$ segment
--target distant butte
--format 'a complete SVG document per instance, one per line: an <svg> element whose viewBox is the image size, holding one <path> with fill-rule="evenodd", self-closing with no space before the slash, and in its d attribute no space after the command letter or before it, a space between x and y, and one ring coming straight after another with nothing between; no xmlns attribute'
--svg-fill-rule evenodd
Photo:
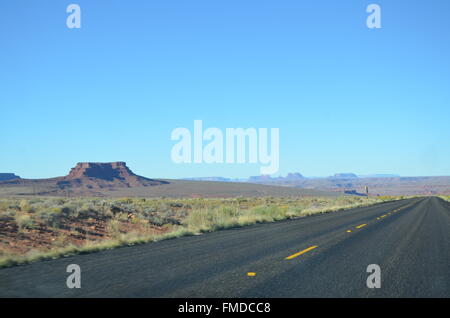
<svg viewBox="0 0 450 318"><path fill-rule="evenodd" d="M62 180L57 183L60 188L85 187L91 189L95 188L99 189L104 188L127 187L137 187L158 185L168 183L164 181L151 179L136 175L127 167L125 162L112 162L108 163L90 162L81 162L71 169L68 175L62 178Z"/></svg>
<svg viewBox="0 0 450 318"><path fill-rule="evenodd" d="M21 178L13 173L0 173L0 181L11 180L19 179Z"/></svg>
<svg viewBox="0 0 450 318"><path fill-rule="evenodd" d="M12 179L10 174L7 180L0 181L0 187L7 188L22 187L18 195L78 195L83 196L85 195L102 196L104 191L113 191L128 188L132 188L154 186L168 184L169 182L162 180L149 179L135 174L127 167L125 162L111 162L107 163L91 162L81 162L71 169L68 176L45 179L22 179L18 177Z"/></svg>

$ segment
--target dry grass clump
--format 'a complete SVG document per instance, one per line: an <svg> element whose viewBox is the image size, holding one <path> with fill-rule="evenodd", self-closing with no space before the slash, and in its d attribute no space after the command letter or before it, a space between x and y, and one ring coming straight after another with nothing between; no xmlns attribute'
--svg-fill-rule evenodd
<svg viewBox="0 0 450 318"><path fill-rule="evenodd" d="M233 227L238 226L242 226L264 222L272 222L285 219L303 217L321 213L325 213L332 212L374 204L389 200L393 200L393 197L374 198L370 197L339 197L335 198L321 197L308 197L306 198L289 198L240 199L229 199L226 206L221 206L203 207L199 209L194 209L185 219L184 224L189 231L195 232L204 232Z"/></svg>
<svg viewBox="0 0 450 318"><path fill-rule="evenodd" d="M369 205L391 200L401 199L401 197L369 197L343 196L341 197L277 197L210 199L193 198L185 199L128 198L116 199L94 198L58 198L44 197L25 199L0 199L0 267L33 261L102 250L120 246L138 244L170 238L265 222L272 222L285 219L303 217L320 213L325 213Z"/></svg>

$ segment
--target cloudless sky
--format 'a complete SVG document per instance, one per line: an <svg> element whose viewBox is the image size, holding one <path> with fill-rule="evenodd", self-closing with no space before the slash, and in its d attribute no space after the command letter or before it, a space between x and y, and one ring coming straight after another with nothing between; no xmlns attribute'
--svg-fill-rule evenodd
<svg viewBox="0 0 450 318"><path fill-rule="evenodd" d="M406 175L450 175L450 0L419 1L303 0L120 0L34 0L5 0L0 2L0 172L12 172L26 178L39 178L65 175L79 161L125 161L134 172L149 177L181 178L199 176L245 177L259 174L259 165L173 164L169 154L175 142L170 139L171 131L179 126L193 129L193 121L201 118L205 127L280 128L280 174L297 171L307 176L325 176L340 172L353 172L358 174L387 173ZM366 7L372 3L380 4L382 11L382 29L368 29ZM72 2L81 6L81 29L68 29L66 8Z"/></svg>

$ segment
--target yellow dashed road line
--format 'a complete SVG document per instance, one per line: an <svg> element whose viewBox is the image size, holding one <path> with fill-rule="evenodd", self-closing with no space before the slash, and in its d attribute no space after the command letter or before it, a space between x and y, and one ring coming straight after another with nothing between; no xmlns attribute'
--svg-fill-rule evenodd
<svg viewBox="0 0 450 318"><path fill-rule="evenodd" d="M289 256L284 259L286 260L290 260L295 258L301 255L314 249L318 247L319 246L312 246L299 252Z"/></svg>

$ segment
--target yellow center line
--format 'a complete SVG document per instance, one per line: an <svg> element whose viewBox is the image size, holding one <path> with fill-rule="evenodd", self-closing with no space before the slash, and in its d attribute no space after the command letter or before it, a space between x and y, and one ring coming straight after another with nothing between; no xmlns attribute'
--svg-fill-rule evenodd
<svg viewBox="0 0 450 318"><path fill-rule="evenodd" d="M256 273L254 272L249 272L248 271L247 276L252 277L256 276Z"/></svg>
<svg viewBox="0 0 450 318"><path fill-rule="evenodd" d="M356 229L359 229L367 225L368 224L363 224L356 226Z"/></svg>
<svg viewBox="0 0 450 318"><path fill-rule="evenodd" d="M350 230L345 231L348 233L349 233L353 232Z"/></svg>
<svg viewBox="0 0 450 318"><path fill-rule="evenodd" d="M319 246L312 246L299 252L289 256L284 259L286 260L290 260L295 258L301 255L314 249L318 247Z"/></svg>

